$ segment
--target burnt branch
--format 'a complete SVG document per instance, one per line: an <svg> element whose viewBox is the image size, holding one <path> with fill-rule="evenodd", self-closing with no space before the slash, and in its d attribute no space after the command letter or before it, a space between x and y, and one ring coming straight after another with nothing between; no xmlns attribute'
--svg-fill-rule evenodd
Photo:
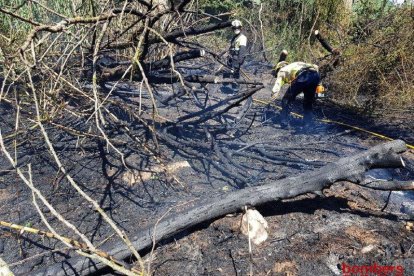
<svg viewBox="0 0 414 276"><path fill-rule="evenodd" d="M153 241L158 242L191 227L203 222L211 220L227 214L241 211L246 206L256 206L283 199L293 198L308 193L314 193L330 187L334 182L347 180L353 182L361 178L364 172L374 168L383 167L395 168L404 166L400 154L406 150L405 142L397 140L379 145L353 156L342 158L335 162L319 169L293 177L274 182L263 186L246 188L241 190L214 198L191 203L193 207L161 220L158 224L155 233L153 227L140 231L134 237L133 245L140 251L152 245ZM75 257L65 262L81 275L86 275L95 272L104 267L104 264L90 261L83 258ZM105 245L106 251L118 259L126 259L130 254L125 246L121 244ZM72 275L69 271L62 271L62 264L56 264L44 270L36 272L46 275Z"/></svg>

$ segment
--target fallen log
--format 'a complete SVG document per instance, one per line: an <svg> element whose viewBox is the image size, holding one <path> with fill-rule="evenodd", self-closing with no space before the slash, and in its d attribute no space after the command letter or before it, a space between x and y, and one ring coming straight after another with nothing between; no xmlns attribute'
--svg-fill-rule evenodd
<svg viewBox="0 0 414 276"><path fill-rule="evenodd" d="M207 108L200 111L191 113L183 116L177 119L174 124L177 124L186 121L193 118L198 118L195 120L187 123L195 124L199 124L207 121L213 118L225 113L234 107L239 105L243 101L250 97L258 91L265 87L263 86L259 86L248 90L242 91L235 95L227 98Z"/></svg>
<svg viewBox="0 0 414 276"><path fill-rule="evenodd" d="M256 81L247 81L242 79L222 78L212 75L191 75L187 76L182 76L183 80L190 83L196 83L209 84L207 83L216 84L221 84L234 83L252 85L264 85L260 82ZM147 76L148 82L152 84L169 84L176 83L180 82L180 77L175 74L151 74ZM108 68L103 71L101 75L100 81L102 82L119 80L123 76L125 71L127 67L123 66L118 66L114 68ZM136 73L130 78L134 81L141 81L142 77L140 73Z"/></svg>
<svg viewBox="0 0 414 276"><path fill-rule="evenodd" d="M168 42L172 42L177 43L176 39L183 37L195 36L196 35L203 34L211 32L229 27L231 27L231 21L227 21L225 22L215 23L207 25L194 27L190 27L183 29L173 31L169 33L163 35L163 39ZM136 41L128 41L124 42L120 42L111 44L108 48L113 49L124 49L136 46ZM159 43L165 42L161 38L157 37L155 38L149 39L148 44Z"/></svg>
<svg viewBox="0 0 414 276"><path fill-rule="evenodd" d="M168 56L160 60L150 63L143 64L144 70L150 83L159 84L168 84L180 82L180 77L175 74L157 74L156 70L163 69L167 69L171 67L171 57ZM115 62L115 60L109 57L103 57L97 62L101 73L100 76L100 82L113 81L121 79L128 67L132 65L132 61ZM252 80L248 81L241 79L223 78L213 75L189 75L182 78L188 82L207 84L205 83L213 83L217 84L224 83L233 83L255 85L263 85L263 83L258 81ZM203 57L205 54L205 50L201 49L194 49L192 50L178 53L173 56L173 63ZM132 76L132 80L141 82L142 78L141 72L137 72ZM130 76L124 77L130 79Z"/></svg>
<svg viewBox="0 0 414 276"><path fill-rule="evenodd" d="M196 49L184 52L180 52L174 55L173 57L173 61L174 63L186 60L202 57L205 55L205 51L202 49ZM150 63L146 63L144 67L145 70L148 71L155 70L163 68L169 68L171 65L171 57L169 56L163 59Z"/></svg>
<svg viewBox="0 0 414 276"><path fill-rule="evenodd" d="M101 72L101 81L111 81L121 79L128 67L132 65L132 61L125 61L117 62L113 59L109 57L103 57L98 61L98 65ZM172 58L174 63L178 62L197 58L201 57L205 55L205 51L201 49L196 49L188 51L176 53ZM172 57L168 56L160 60L149 63L144 63L143 67L146 74L159 69L165 69L171 67L171 58ZM142 80L141 72L136 72L132 79L138 81ZM178 77L176 81L179 81Z"/></svg>
<svg viewBox="0 0 414 276"><path fill-rule="evenodd" d="M400 140L396 140L379 145L350 157L344 157L335 162L314 171L272 182L262 186L246 188L238 191L222 195L216 198L208 198L204 200L191 203L192 207L160 220L158 224L139 232L131 238L136 249L141 250L148 248L153 244L172 236L198 224L232 213L242 210L244 206L256 206L283 199L287 199L308 193L315 193L329 187L337 181L348 181L358 183L364 179L364 173L370 169L379 168L392 168L403 167L404 163L399 154L406 151L406 144ZM77 256L44 269L32 272L31 275L87 275L105 267L105 265ZM131 254L122 242L104 245L101 249L120 260L129 258Z"/></svg>
<svg viewBox="0 0 414 276"><path fill-rule="evenodd" d="M186 76L184 79L189 82L204 83L217 83L215 84L224 83L236 83L240 84L257 85L261 86L263 83L258 81L252 80L237 79L229 78L221 78L214 75L202 75L204 76L198 75L189 75L191 76Z"/></svg>
<svg viewBox="0 0 414 276"><path fill-rule="evenodd" d="M212 84L222 84L235 83L249 85L257 85L261 86L264 84L261 82L252 80L248 81L242 79L224 78L219 77L214 75L190 75L186 76L183 76L183 80L191 83ZM180 78L176 75L170 74L165 74L161 75L151 75L147 76L149 82L156 84L167 84L179 82Z"/></svg>
<svg viewBox="0 0 414 276"><path fill-rule="evenodd" d="M215 23L207 25L194 27L190 27L185 29L180 29L169 33L164 35L163 36L164 39L169 42L174 42L177 38L184 37L192 36L200 34L204 34L210 32L216 31L224 28L231 27L231 21L227 21L225 22ZM158 43L164 41L158 37L157 38L150 40L149 43Z"/></svg>

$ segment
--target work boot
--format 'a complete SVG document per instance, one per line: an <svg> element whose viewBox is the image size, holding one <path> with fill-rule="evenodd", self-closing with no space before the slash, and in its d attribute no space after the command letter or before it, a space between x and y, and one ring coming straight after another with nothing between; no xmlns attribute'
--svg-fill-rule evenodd
<svg viewBox="0 0 414 276"><path fill-rule="evenodd" d="M313 114L312 111L305 111L303 121L303 125L304 127L311 126L314 124L313 118Z"/></svg>
<svg viewBox="0 0 414 276"><path fill-rule="evenodd" d="M288 128L289 124L288 116L289 112L288 108L283 108L280 115L280 126L283 130L284 129Z"/></svg>
<svg viewBox="0 0 414 276"><path fill-rule="evenodd" d="M231 86L233 91L237 93L239 90L239 84L234 82L231 84Z"/></svg>
<svg viewBox="0 0 414 276"><path fill-rule="evenodd" d="M284 121L281 121L280 124L281 129L288 129L289 125L288 122Z"/></svg>
<svg viewBox="0 0 414 276"><path fill-rule="evenodd" d="M310 111L305 111L303 119L303 124L302 129L304 133L312 134L315 130L315 124L313 118L313 113Z"/></svg>

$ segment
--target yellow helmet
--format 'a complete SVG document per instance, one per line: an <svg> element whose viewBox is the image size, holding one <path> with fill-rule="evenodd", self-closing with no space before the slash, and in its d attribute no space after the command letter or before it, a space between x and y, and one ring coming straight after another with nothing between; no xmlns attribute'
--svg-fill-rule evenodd
<svg viewBox="0 0 414 276"><path fill-rule="evenodd" d="M289 64L289 63L285 61L281 61L280 63L279 61L275 67L275 70L278 71L282 68Z"/></svg>

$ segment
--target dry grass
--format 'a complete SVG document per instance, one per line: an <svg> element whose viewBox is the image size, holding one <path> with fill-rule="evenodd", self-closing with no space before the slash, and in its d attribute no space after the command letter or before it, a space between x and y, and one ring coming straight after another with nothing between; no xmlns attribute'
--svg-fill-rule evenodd
<svg viewBox="0 0 414 276"><path fill-rule="evenodd" d="M392 11L388 14L372 22L364 28L364 40L359 38L347 47L344 53L344 64L330 76L331 91L335 100L365 109L388 108L400 109L412 107L414 103L414 77L412 73L414 69L414 56L412 52L412 45L414 36L412 11L408 8L400 8Z"/></svg>
<svg viewBox="0 0 414 276"><path fill-rule="evenodd" d="M190 167L190 164L186 161L179 161L166 165L165 167L163 166L155 166L151 168L147 171L142 171L130 170L125 172L122 176L122 180L126 182L127 184L131 186L136 185L145 181L156 178L158 174L163 173L173 174L177 171L181 170L181 169Z"/></svg>
<svg viewBox="0 0 414 276"><path fill-rule="evenodd" d="M286 261L282 262L279 262L275 263L273 270L274 273L280 273L287 276L294 276L298 275L298 271L296 262L294 261Z"/></svg>
<svg viewBox="0 0 414 276"><path fill-rule="evenodd" d="M372 231L361 228L354 225L350 226L345 229L345 233L353 240L357 240L360 244L365 245L378 244L380 240L380 239L376 233Z"/></svg>

